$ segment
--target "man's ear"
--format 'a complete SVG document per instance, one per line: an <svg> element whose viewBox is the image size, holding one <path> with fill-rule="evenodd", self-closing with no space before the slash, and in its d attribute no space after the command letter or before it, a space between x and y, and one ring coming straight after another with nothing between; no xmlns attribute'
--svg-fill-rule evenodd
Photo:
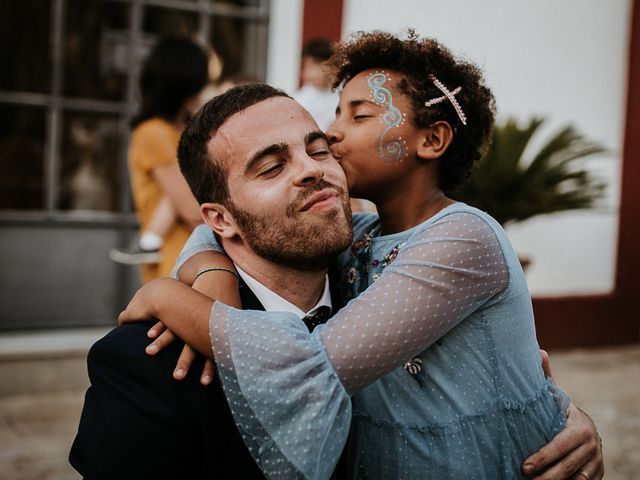
<svg viewBox="0 0 640 480"><path fill-rule="evenodd" d="M453 130L449 123L444 121L438 121L426 128L422 129L423 134L419 137L419 142L417 146L417 157L427 160L432 160L440 158L450 145L453 139Z"/></svg>
<svg viewBox="0 0 640 480"><path fill-rule="evenodd" d="M239 233L237 226L233 217L227 208L221 204L217 203L205 203L200 206L202 216L205 222L211 229L214 233L222 238L231 238Z"/></svg>

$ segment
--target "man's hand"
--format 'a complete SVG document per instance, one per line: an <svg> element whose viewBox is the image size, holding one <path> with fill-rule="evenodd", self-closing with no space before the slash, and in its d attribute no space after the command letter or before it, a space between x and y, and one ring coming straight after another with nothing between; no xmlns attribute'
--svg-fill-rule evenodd
<svg viewBox="0 0 640 480"><path fill-rule="evenodd" d="M567 424L564 430L557 435L545 446L524 461L522 471L528 477L537 480L567 479L586 480L601 480L604 475L604 469L601 439L591 418L571 403L568 412Z"/></svg>
<svg viewBox="0 0 640 480"><path fill-rule="evenodd" d="M540 349L542 366L545 377L549 379L553 384L557 385L556 381L552 374L549 355L547 351Z"/></svg>

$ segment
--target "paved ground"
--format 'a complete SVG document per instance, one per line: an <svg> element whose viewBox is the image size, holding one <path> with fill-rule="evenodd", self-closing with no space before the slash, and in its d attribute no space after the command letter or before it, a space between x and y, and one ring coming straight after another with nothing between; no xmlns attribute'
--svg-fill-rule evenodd
<svg viewBox="0 0 640 480"><path fill-rule="evenodd" d="M606 480L640 480L640 346L636 346L611 349L574 351L565 353L551 353L552 369L557 381L571 396L574 403L582 408L590 414L601 432L605 457Z"/></svg>
<svg viewBox="0 0 640 480"><path fill-rule="evenodd" d="M640 480L640 345L630 347L564 352L552 352L552 364L555 376L576 403L590 413L600 428L604 442L607 473L605 478L609 480ZM79 478L67 463L67 453L74 435L83 399L83 391L75 387L70 390L62 390L57 392L13 395L9 394L0 395L0 480L75 480Z"/></svg>

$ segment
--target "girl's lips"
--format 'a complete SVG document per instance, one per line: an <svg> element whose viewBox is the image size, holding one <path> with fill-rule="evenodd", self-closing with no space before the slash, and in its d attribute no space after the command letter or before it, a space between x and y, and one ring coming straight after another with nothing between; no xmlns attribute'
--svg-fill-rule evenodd
<svg viewBox="0 0 640 480"><path fill-rule="evenodd" d="M343 156L344 156L343 152L334 149L330 149L331 152L333 157L337 160L339 161L342 160Z"/></svg>

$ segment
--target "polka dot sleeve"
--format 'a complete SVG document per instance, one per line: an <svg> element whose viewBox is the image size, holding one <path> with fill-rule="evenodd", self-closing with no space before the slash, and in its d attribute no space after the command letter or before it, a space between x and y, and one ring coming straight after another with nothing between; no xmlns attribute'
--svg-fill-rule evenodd
<svg viewBox="0 0 640 480"><path fill-rule="evenodd" d="M401 247L397 258L376 282L339 312L318 334L330 360L344 386L351 394L417 355L507 287L509 274L502 250L495 233L485 220L468 213L459 213L446 216L423 231L417 233Z"/></svg>
<svg viewBox="0 0 640 480"><path fill-rule="evenodd" d="M199 224L192 232L188 240L184 246L177 259L176 264L171 274L172 277L178 279L179 277L179 270L190 258L199 253L209 251L224 253L224 250L211 230L206 224Z"/></svg>

